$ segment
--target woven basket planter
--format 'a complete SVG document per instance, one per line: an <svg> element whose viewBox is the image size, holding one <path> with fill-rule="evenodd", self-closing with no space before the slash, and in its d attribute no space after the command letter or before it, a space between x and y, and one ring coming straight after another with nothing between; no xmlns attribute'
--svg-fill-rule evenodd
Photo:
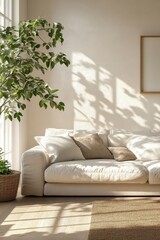
<svg viewBox="0 0 160 240"><path fill-rule="evenodd" d="M16 198L19 182L20 176L20 172L18 171L13 171L13 173L12 174L4 175L0 175L0 202L7 201L11 201L15 199Z"/></svg>

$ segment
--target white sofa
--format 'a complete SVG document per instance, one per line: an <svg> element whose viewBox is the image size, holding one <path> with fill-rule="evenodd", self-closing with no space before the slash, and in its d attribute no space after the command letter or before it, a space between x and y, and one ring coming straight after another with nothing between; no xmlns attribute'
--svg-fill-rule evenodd
<svg viewBox="0 0 160 240"><path fill-rule="evenodd" d="M148 132L146 133L134 133L123 131L109 131L104 129L97 131L76 131L64 129L46 129L45 136L37 136L36 139L39 145L28 150L22 155L22 195L29 196L102 196L160 196L160 137L159 133ZM129 149L135 158L127 159L125 149ZM133 157L130 153L128 157ZM116 154L118 150L119 155Z"/></svg>

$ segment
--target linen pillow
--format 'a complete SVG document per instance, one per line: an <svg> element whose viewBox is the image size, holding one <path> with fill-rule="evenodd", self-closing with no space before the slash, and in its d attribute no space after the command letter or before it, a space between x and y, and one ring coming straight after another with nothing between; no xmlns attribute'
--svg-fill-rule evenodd
<svg viewBox="0 0 160 240"><path fill-rule="evenodd" d="M74 130L74 132L73 133L69 133L70 136L73 137L83 137L90 134L98 134L98 135L102 140L105 146L108 147L108 138L109 130L104 129L100 129L98 130Z"/></svg>
<svg viewBox="0 0 160 240"><path fill-rule="evenodd" d="M82 154L79 148L75 143L71 137L66 134L66 135L50 137L42 136L36 136L35 138L38 143L45 149L51 158L51 162L57 162L75 160L83 160L85 159Z"/></svg>
<svg viewBox="0 0 160 240"><path fill-rule="evenodd" d="M138 135L131 137L127 145L128 149L132 151L139 160L160 160L160 136L153 136L147 137L149 136L143 136Z"/></svg>
<svg viewBox="0 0 160 240"><path fill-rule="evenodd" d="M112 159L113 157L113 156L107 148L103 143L102 139L100 138L98 134L89 134L89 135L78 137L73 137L74 140L81 150L83 155L85 158L86 159Z"/></svg>
<svg viewBox="0 0 160 240"><path fill-rule="evenodd" d="M124 147L109 147L108 149L110 150L113 155L115 160L119 161L134 160L136 159L136 157L128 148Z"/></svg>

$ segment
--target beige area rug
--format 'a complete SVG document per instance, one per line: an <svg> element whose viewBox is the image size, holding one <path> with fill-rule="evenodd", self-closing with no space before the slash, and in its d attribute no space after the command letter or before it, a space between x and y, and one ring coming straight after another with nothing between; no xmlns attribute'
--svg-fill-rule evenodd
<svg viewBox="0 0 160 240"><path fill-rule="evenodd" d="M109 199L105 201L98 201L93 203L91 224L91 228L90 228L88 240L160 240L160 200L155 198L149 199L133 199L129 200L117 199Z"/></svg>

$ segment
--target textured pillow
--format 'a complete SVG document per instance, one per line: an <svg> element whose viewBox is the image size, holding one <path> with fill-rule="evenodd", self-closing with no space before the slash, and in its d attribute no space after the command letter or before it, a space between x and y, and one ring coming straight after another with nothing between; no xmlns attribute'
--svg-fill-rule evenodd
<svg viewBox="0 0 160 240"><path fill-rule="evenodd" d="M108 149L110 150L113 155L115 160L119 161L134 160L136 159L136 157L128 148L124 147L109 147Z"/></svg>
<svg viewBox="0 0 160 240"><path fill-rule="evenodd" d="M128 149L132 151L136 156L139 160L160 160L160 136L150 136L152 137L142 136L137 135L130 138L129 141L127 145Z"/></svg>
<svg viewBox="0 0 160 240"><path fill-rule="evenodd" d="M103 143L102 139L97 135L99 134L90 134L85 136L79 137L73 137L74 140L81 150L83 155L85 158L86 159L112 159L113 157L109 150L105 146Z"/></svg>
<svg viewBox="0 0 160 240"><path fill-rule="evenodd" d="M67 135L50 137L42 136L43 137L36 136L35 138L38 143L43 147L44 147L47 152L51 158L52 163L53 162L57 162L75 160L84 160L84 158L79 148L75 143L71 137L66 134Z"/></svg>
<svg viewBox="0 0 160 240"><path fill-rule="evenodd" d="M100 129L98 130L74 130L74 132L73 133L69 133L70 136L75 137L83 137L90 134L98 134L98 135L102 140L105 146L108 147L108 138L109 130L104 129Z"/></svg>

